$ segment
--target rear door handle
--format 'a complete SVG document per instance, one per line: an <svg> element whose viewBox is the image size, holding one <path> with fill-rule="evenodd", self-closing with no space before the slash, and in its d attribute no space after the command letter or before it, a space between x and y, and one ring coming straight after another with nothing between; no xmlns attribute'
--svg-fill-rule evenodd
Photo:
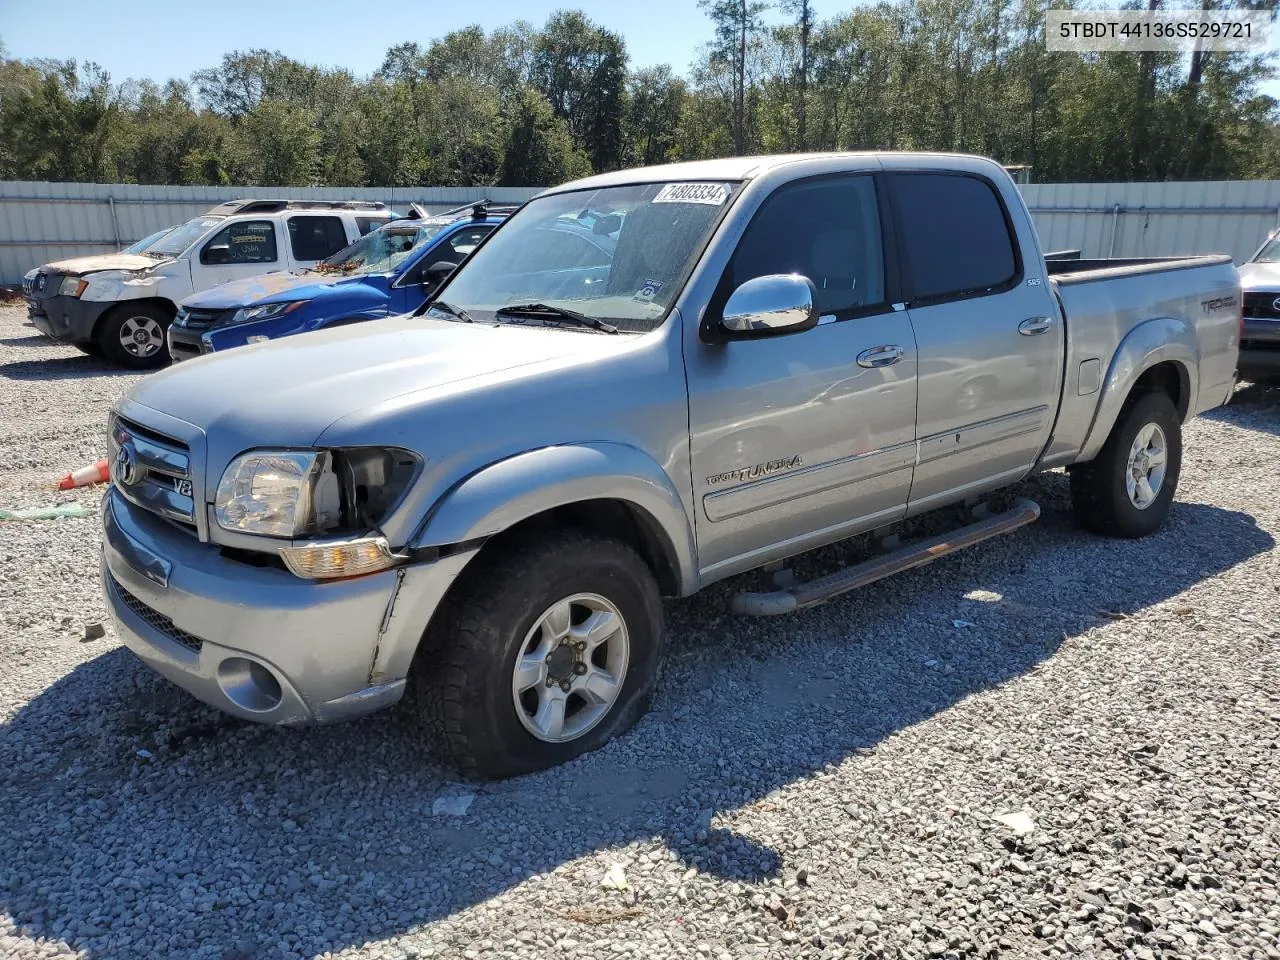
<svg viewBox="0 0 1280 960"><path fill-rule="evenodd" d="M904 354L901 347L894 345L882 345L867 349L858 354L856 361L858 365L867 368L876 368L890 366L900 361Z"/></svg>
<svg viewBox="0 0 1280 960"><path fill-rule="evenodd" d="M1033 336L1041 334L1050 329L1053 324L1052 318L1048 317L1034 317L1025 320L1020 323L1018 329L1019 333L1025 336Z"/></svg>

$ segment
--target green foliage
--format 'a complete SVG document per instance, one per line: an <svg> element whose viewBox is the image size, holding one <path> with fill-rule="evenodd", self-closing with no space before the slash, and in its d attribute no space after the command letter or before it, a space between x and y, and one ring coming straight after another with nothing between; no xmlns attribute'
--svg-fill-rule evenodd
<svg viewBox="0 0 1280 960"><path fill-rule="evenodd" d="M550 103L556 116L564 120L575 141L586 151L596 171L615 169L620 165L623 151L622 134L623 110L627 74L625 45L620 37L591 23L582 13L574 11L554 13L535 41L532 63L532 83Z"/></svg>
<svg viewBox="0 0 1280 960"><path fill-rule="evenodd" d="M1274 75L1274 55L1204 52L1193 54L1060 54L1045 51L1044 12L1075 0L873 0L821 21L809 0L696 0L708 19L708 40L684 78L665 66L629 70L624 40L575 11L557 11L540 29L522 21L491 31L468 26L422 46L411 41L393 46L372 78L303 63L269 50L234 51L184 81L115 83L94 64L9 58L0 45L0 178L191 184L384 185L551 184L595 171L723 155L803 150L922 149L977 152L1010 164L1029 164L1043 181L1280 178L1280 111L1259 86ZM1227 0L1160 0L1162 5L1225 7ZM1270 9L1273 0L1246 0L1230 6Z"/></svg>
<svg viewBox="0 0 1280 960"><path fill-rule="evenodd" d="M552 184L587 175L591 172L590 160L575 144L565 122L555 114L548 100L537 90L526 88L516 96L508 118L508 134L503 147L503 158L499 183L505 185Z"/></svg>

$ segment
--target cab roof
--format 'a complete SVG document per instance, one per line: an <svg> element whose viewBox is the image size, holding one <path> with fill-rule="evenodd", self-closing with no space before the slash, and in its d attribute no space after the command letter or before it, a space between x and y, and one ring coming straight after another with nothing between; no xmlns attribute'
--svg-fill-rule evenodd
<svg viewBox="0 0 1280 960"><path fill-rule="evenodd" d="M751 179L777 167L806 161L863 158L882 156L907 156L972 160L985 159L965 154L932 152L883 151L853 151L849 152L817 152L719 158L628 169L604 173L566 183L544 191L541 195L647 182L714 181L739 181Z"/></svg>

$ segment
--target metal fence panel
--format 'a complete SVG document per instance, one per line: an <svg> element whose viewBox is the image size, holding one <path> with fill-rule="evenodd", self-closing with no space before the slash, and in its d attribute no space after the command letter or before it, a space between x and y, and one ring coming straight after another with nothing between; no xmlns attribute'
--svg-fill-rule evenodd
<svg viewBox="0 0 1280 960"><path fill-rule="evenodd" d="M1250 256L1269 232L1280 225L1280 181L1208 181L1202 182L1083 184L1032 184L1021 187L1045 250L1080 248L1085 257L1124 257L1169 256L1206 253L1228 253L1239 263Z"/></svg>
<svg viewBox="0 0 1280 960"><path fill-rule="evenodd" d="M26 271L45 262L114 250L159 229L197 216L215 204L242 197L377 200L403 213L413 201L436 211L487 197L501 202L521 202L541 189L529 187L268 188L57 183L0 181L0 284L17 285ZM1081 249L1085 257L1157 256L1225 252L1241 262L1251 254L1269 231L1280 225L1280 181L1074 184L1033 184L1021 186L1045 250Z"/></svg>

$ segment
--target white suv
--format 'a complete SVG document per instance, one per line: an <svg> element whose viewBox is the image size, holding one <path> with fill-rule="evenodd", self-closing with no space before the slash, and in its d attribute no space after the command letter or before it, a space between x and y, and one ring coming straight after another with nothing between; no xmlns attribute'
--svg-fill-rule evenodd
<svg viewBox="0 0 1280 960"><path fill-rule="evenodd" d="M395 216L382 203L344 201L235 200L213 207L205 214L177 227L140 253L86 257L46 264L23 282L31 320L44 334L133 369L155 368L169 361L165 332L176 311L176 305L190 295L230 281L276 272L309 268Z"/></svg>

